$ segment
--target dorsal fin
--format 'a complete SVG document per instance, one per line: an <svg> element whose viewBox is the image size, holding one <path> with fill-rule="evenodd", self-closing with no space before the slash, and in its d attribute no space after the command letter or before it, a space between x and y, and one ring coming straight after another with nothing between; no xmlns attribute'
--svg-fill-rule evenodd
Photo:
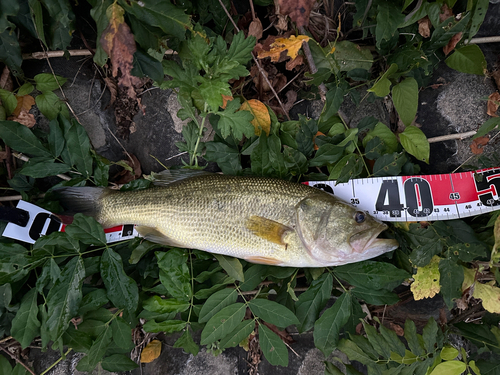
<svg viewBox="0 0 500 375"><path fill-rule="evenodd" d="M189 178L207 175L213 175L213 173L202 170L184 169L176 169L172 170L165 170L159 173L152 172L151 175L154 185L159 186L165 186L170 184L176 182Z"/></svg>

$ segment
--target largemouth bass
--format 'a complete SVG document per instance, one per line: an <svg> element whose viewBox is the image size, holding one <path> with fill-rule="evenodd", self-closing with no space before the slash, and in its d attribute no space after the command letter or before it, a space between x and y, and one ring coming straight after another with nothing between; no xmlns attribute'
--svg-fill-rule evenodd
<svg viewBox="0 0 500 375"><path fill-rule="evenodd" d="M398 247L397 240L376 238L388 226L325 192L308 186L279 179L208 174L203 173L186 178L167 178L163 185L143 190L122 192L104 188L82 187L63 188L58 191L61 201L67 208L92 216L106 228L122 224L136 224L138 232L148 240L158 243L177 247L197 249L244 259L250 262L271 265L297 267L320 267L341 265L373 258Z"/></svg>

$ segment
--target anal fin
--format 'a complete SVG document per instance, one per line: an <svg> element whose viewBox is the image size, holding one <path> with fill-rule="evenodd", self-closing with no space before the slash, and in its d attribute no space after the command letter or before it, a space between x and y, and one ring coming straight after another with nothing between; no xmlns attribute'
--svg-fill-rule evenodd
<svg viewBox="0 0 500 375"><path fill-rule="evenodd" d="M246 227L257 236L276 244L285 246L287 245L284 241L285 234L293 229L287 226L280 223L260 216L253 215L249 217L246 223Z"/></svg>
<svg viewBox="0 0 500 375"><path fill-rule="evenodd" d="M147 240L153 242L168 246L179 247L185 247L166 236L162 233L155 227L142 226L138 226L135 228L139 234Z"/></svg>
<svg viewBox="0 0 500 375"><path fill-rule="evenodd" d="M262 256L252 256L244 258L244 259L249 262L254 263L268 265L279 265L284 262L280 260L275 258Z"/></svg>

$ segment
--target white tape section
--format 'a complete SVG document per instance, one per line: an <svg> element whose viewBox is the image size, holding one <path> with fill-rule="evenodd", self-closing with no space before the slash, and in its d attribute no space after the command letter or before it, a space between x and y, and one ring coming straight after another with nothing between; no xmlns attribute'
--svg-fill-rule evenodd
<svg viewBox="0 0 500 375"><path fill-rule="evenodd" d="M335 181L315 181L305 182L310 186L319 188L328 192L383 221L428 221L447 220L468 217L490 212L500 209L500 167L474 171L450 174L386 177L359 179L353 179L348 182L335 185Z"/></svg>
<svg viewBox="0 0 500 375"><path fill-rule="evenodd" d="M311 181L304 184L324 190L384 221L432 221L457 219L491 212L500 209L500 167L468 172L449 174L369 178L363 179L353 179L348 182L335 185L335 181ZM30 218L26 228L8 222L2 236L33 244L41 236L57 231L64 231L65 227L55 215L48 211L25 201L19 201L17 207L29 212ZM138 233L132 225L122 225L105 229L106 240L109 243L137 237Z"/></svg>

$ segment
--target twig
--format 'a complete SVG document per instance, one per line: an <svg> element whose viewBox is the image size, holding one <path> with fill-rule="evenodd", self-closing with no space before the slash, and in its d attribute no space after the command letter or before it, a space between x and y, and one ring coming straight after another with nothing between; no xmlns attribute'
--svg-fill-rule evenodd
<svg viewBox="0 0 500 375"><path fill-rule="evenodd" d="M249 2L251 10L252 16L252 20L255 20L256 17L254 8L253 1L251 0L249 0Z"/></svg>
<svg viewBox="0 0 500 375"><path fill-rule="evenodd" d="M65 56L65 51L40 51L42 52L36 52L24 54L22 56L23 60L37 59L40 60L48 58L57 58ZM91 50L80 50L68 50L66 51L71 57L78 56L92 56ZM165 55L177 54L177 52L170 49L165 51Z"/></svg>
<svg viewBox="0 0 500 375"><path fill-rule="evenodd" d="M13 152L12 155L18 159L27 162L31 159L30 158L22 154L17 152ZM71 177L68 176L64 174L58 174L57 177L67 181L71 180Z"/></svg>
<svg viewBox="0 0 500 375"><path fill-rule="evenodd" d="M255 56L253 52L252 53L252 57L262 76L270 88L274 96L277 100L281 108L285 114L288 120L290 120L290 118L283 104L271 83L268 79L266 75L264 70ZM241 31L240 30L237 25L232 18L230 14L225 6L222 1L223 0L218 0L221 6L225 12L237 32Z"/></svg>
<svg viewBox="0 0 500 375"><path fill-rule="evenodd" d="M15 196L10 196L0 197L0 202L13 201L19 200L23 199L21 195L13 195Z"/></svg>
<svg viewBox="0 0 500 375"><path fill-rule="evenodd" d="M28 367L11 353L2 346L0 346L0 349L10 356L13 359L18 363L22 365L30 374L35 375L35 373Z"/></svg>
<svg viewBox="0 0 500 375"><path fill-rule="evenodd" d="M473 38L469 41L465 41L464 44L476 44L489 43L493 43L500 42L500 36L491 36L489 37L483 37Z"/></svg>
<svg viewBox="0 0 500 375"><path fill-rule="evenodd" d="M303 43L302 47L303 47L304 54L308 63L311 74L313 74L317 72L318 71L315 65L309 46L307 43ZM327 90L325 85L322 82L318 87L318 88L322 102L326 102L326 94ZM299 30L301 34L305 35L306 31L304 27L302 25L299 29Z"/></svg>
<svg viewBox="0 0 500 375"><path fill-rule="evenodd" d="M471 137L477 133L476 131L470 131L468 132L451 134L447 135L429 138L428 137L428 141L429 143L433 143L440 142L450 140L460 140Z"/></svg>

